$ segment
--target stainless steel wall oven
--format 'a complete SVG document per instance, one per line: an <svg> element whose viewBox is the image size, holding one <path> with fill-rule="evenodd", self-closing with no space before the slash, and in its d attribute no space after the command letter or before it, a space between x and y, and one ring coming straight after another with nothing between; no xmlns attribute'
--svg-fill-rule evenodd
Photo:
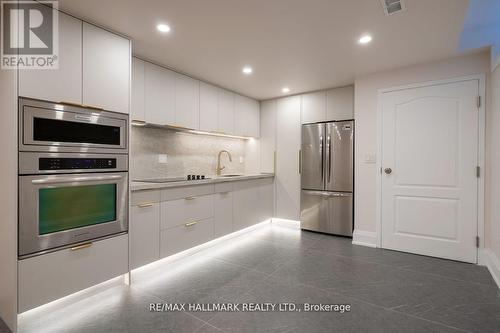
<svg viewBox="0 0 500 333"><path fill-rule="evenodd" d="M127 232L128 224L128 116L116 113L27 99L19 99L19 257L23 258L66 247L70 247L93 240Z"/></svg>

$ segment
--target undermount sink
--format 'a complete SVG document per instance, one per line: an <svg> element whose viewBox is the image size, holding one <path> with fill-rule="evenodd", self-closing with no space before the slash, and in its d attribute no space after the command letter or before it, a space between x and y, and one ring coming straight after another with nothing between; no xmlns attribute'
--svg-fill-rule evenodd
<svg viewBox="0 0 500 333"><path fill-rule="evenodd" d="M241 174L227 174L223 175L218 176L220 177L233 177L244 176Z"/></svg>

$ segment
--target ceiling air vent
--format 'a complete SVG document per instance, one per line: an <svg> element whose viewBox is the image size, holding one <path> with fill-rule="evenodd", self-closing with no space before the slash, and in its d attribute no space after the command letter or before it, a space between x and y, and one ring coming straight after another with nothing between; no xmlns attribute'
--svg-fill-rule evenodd
<svg viewBox="0 0 500 333"><path fill-rule="evenodd" d="M381 0L382 5L385 13L387 14L385 15L391 15L399 12L403 10L404 8L403 0Z"/></svg>

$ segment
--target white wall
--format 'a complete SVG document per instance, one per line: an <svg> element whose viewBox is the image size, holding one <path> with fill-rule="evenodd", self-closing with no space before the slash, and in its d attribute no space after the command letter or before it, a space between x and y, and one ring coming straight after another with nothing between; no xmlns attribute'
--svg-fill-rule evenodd
<svg viewBox="0 0 500 333"><path fill-rule="evenodd" d="M500 259L500 66L496 66L491 75L491 108L490 117L488 121L490 132L489 161L490 159L490 177L488 182L490 186L486 195L489 199L487 215L489 218L489 238L487 244L488 248L496 255L497 260Z"/></svg>
<svg viewBox="0 0 500 333"><path fill-rule="evenodd" d="M377 153L377 140L378 136L377 129L377 94L380 89L393 87L415 83L483 73L488 74L490 70L490 57L489 52L485 51L455 58L418 65L356 78L355 83L355 104L356 138L355 152L356 156L355 175L356 182L355 189L355 230L363 232L376 232L376 204L378 194L376 190L377 172L377 165L365 163L364 158L366 153ZM489 117L488 101L486 107L487 117ZM488 182L488 170L486 170L486 185ZM489 75L487 75L487 89L489 85Z"/></svg>
<svg viewBox="0 0 500 333"><path fill-rule="evenodd" d="M0 196L0 316L12 330L16 332L17 320L17 134L17 97L17 83L16 72L11 70L0 70L0 113L1 117L0 126L0 154L1 158L0 165L0 183L1 187Z"/></svg>

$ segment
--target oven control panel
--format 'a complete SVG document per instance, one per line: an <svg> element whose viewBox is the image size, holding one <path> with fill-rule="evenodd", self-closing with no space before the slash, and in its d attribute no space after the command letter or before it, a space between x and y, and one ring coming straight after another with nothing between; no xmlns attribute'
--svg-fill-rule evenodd
<svg viewBox="0 0 500 333"><path fill-rule="evenodd" d="M116 158L39 158L39 170L61 170L84 169L115 169L117 165Z"/></svg>

